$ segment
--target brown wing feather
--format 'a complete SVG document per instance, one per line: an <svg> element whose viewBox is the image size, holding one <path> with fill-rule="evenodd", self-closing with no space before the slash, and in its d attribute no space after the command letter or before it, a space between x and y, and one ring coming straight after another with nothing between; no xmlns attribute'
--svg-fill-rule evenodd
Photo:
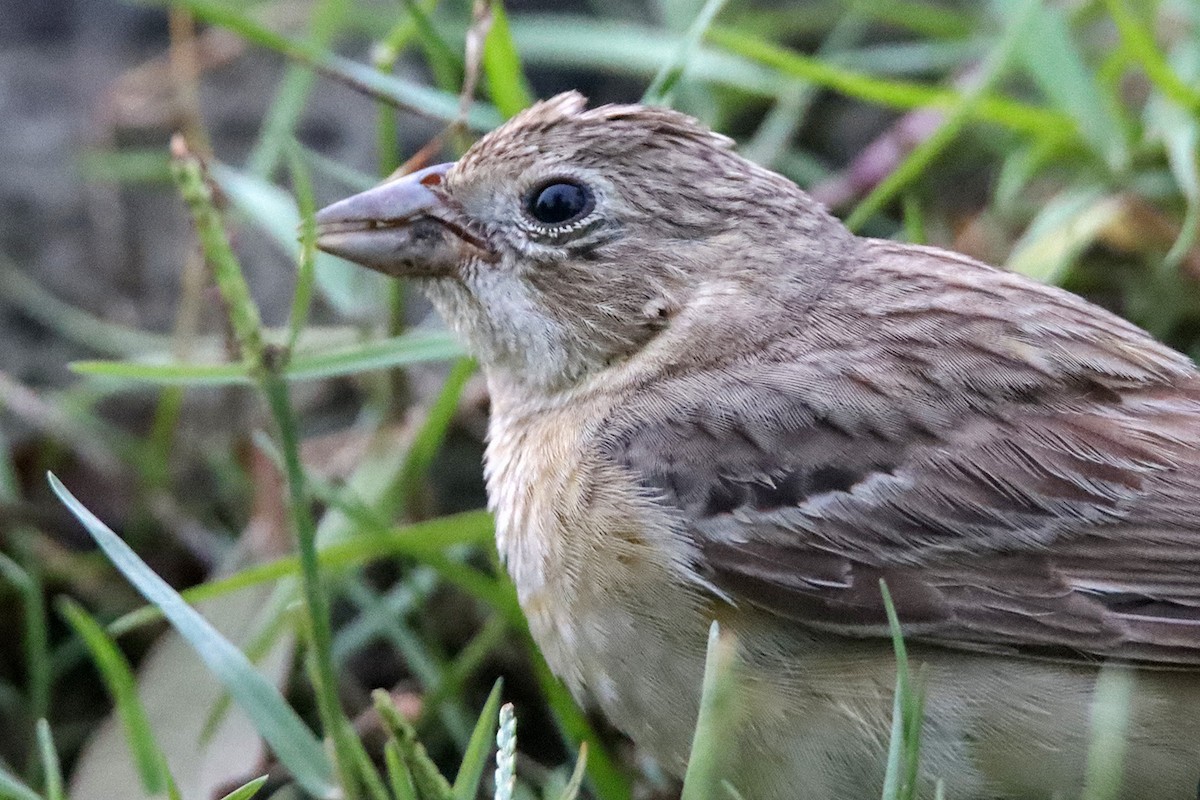
<svg viewBox="0 0 1200 800"><path fill-rule="evenodd" d="M605 451L678 512L696 543L702 575L739 602L757 605L804 625L854 636L883 636L888 632L878 581L886 580L909 638L957 647L1200 665L1200 381L1190 364L1127 324L1063 293L945 256L942 265L965 297L947 304L944 290L926 299L958 317L956 327L932 329L907 291L875 292L877 327L852 361L797 341L792 357L728 366L661 381L612 419ZM883 272L900 260L880 244ZM954 360L971 363L971 370L945 368ZM1037 314L1013 303L1036 300ZM982 292L990 301L972 317Z"/></svg>

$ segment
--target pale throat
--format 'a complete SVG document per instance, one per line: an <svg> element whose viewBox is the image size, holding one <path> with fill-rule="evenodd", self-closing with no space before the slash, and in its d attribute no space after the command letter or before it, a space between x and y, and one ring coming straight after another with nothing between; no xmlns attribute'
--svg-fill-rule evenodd
<svg viewBox="0 0 1200 800"><path fill-rule="evenodd" d="M595 365L577 331L547 312L536 293L526 282L504 270L473 272L469 286L462 281L445 279L421 281L422 287L439 314L464 342L472 355L490 372L503 373L534 391L555 392L567 386Z"/></svg>

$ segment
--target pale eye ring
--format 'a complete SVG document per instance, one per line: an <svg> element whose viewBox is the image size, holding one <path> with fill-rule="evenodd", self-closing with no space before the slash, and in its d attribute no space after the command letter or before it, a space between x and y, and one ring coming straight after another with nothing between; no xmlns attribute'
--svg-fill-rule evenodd
<svg viewBox="0 0 1200 800"><path fill-rule="evenodd" d="M559 227L572 224L585 217L593 210L595 203L593 193L583 184L571 179L555 179L540 185L530 192L525 203L527 213L536 221L547 226Z"/></svg>

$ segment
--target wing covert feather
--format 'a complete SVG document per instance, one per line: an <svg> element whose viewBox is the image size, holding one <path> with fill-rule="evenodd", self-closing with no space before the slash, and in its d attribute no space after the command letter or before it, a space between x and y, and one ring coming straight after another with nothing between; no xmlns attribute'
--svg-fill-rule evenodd
<svg viewBox="0 0 1200 800"><path fill-rule="evenodd" d="M638 401L613 416L601 449L677 513L696 544L701 575L731 597L807 626L853 636L887 635L879 581L886 580L909 638L950 646L1083 658L1112 657L1142 662L1200 664L1200 381L1191 365L1134 328L1067 295L993 271L990 292L1011 302L1013 293L1033 293L1058 319L984 314L981 321L934 331L919 313L880 313L871 337L850 330L842 343L825 331L772 354L657 381L640 389ZM960 349L971 370L945 368ZM963 311L940 295L929 302ZM848 360L838 349L852 346L860 352ZM977 325L993 326L982 340Z"/></svg>

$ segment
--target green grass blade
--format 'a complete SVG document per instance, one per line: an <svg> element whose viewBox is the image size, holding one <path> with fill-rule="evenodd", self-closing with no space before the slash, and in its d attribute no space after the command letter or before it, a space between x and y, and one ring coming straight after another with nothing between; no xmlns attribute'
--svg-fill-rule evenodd
<svg viewBox="0 0 1200 800"><path fill-rule="evenodd" d="M46 800L66 800L63 776L61 766L48 721L44 718L38 720L36 727L36 735L42 768L43 786Z"/></svg>
<svg viewBox="0 0 1200 800"><path fill-rule="evenodd" d="M89 182L132 184L168 184L172 181L169 156L160 146L147 148L97 149L85 151L76 158L81 178Z"/></svg>
<svg viewBox="0 0 1200 800"><path fill-rule="evenodd" d="M548 704L569 747L574 748L585 742L589 742L589 757L586 768L590 786L594 795L600 800L628 800L632 795L632 790L628 779L601 744L586 716L579 708L565 686L554 676L532 640L528 640L529 653L539 685Z"/></svg>
<svg viewBox="0 0 1200 800"><path fill-rule="evenodd" d="M243 12L231 6L209 0L177 0L178 5L187 9L200 20L226 28L255 44L278 52L288 57L309 65L323 74L335 78L372 97L406 110L449 123L459 119L459 100L455 95L382 73L367 65L337 56L326 49L308 43L295 41L274 32L256 22ZM475 103L469 109L465 122L470 129L484 133L503 122L501 115L490 105Z"/></svg>
<svg viewBox="0 0 1200 800"><path fill-rule="evenodd" d="M377 689L372 693L373 705L390 737L392 743L396 744L418 797L422 800L454 800L453 789L430 758L424 747L416 738L415 731L395 706L390 695L384 689Z"/></svg>
<svg viewBox="0 0 1200 800"><path fill-rule="evenodd" d="M0 254L0 294L4 300L63 337L98 353L111 356L126 356L158 350L170 350L171 337L133 329L103 320L54 296L35 280L24 273L6 257Z"/></svg>
<svg viewBox="0 0 1200 800"><path fill-rule="evenodd" d="M557 800L577 800L585 773L587 758L587 743L583 742L580 747L576 764L568 781L559 795Z"/></svg>
<svg viewBox="0 0 1200 800"><path fill-rule="evenodd" d="M144 789L151 795L157 795L165 792L170 781L164 757L157 743L144 708L138 695L136 679L127 660L102 626L76 602L64 597L59 604L59 611L83 641L112 698L120 719Z"/></svg>
<svg viewBox="0 0 1200 800"><path fill-rule="evenodd" d="M1033 12L1033 24L1027 26L1018 43L1018 53L1027 72L1039 88L1052 102L1075 120L1078 135L1117 172L1128 166L1130 156L1125 127L1114 98L1097 83L1072 35L1063 9L1046 5ZM1018 12L1019 0L996 0L998 15L1007 18Z"/></svg>
<svg viewBox="0 0 1200 800"><path fill-rule="evenodd" d="M436 86L444 91L450 92L460 85L465 67L462 57L450 47L435 28L427 12L414 0L402 0L404 6L415 27L416 37L425 52L426 58Z"/></svg>
<svg viewBox="0 0 1200 800"><path fill-rule="evenodd" d="M411 511L425 483L430 466L440 450L458 407L459 399L467 381L477 368L475 362L469 358L461 358L452 367L438 395L430 407L425 419L411 445L401 468L396 477L396 487L393 493L397 505L389 510L389 518L402 517Z"/></svg>
<svg viewBox="0 0 1200 800"><path fill-rule="evenodd" d="M315 78L313 71L302 65L294 64L289 66L276 91L274 99L267 113L257 142L246 162L248 173L268 179L275 170L291 139L296 126L304 112ZM342 0L320 0L311 13L307 45L311 47L328 49L343 24L350 5Z"/></svg>
<svg viewBox="0 0 1200 800"><path fill-rule="evenodd" d="M1106 189L1096 186L1083 185L1067 188L1046 202L1015 245L1005 265L1006 268L1045 283L1059 284L1081 253L1095 241L1100 232L1120 215L1122 203L1119 196L1107 193Z"/></svg>
<svg viewBox="0 0 1200 800"><path fill-rule="evenodd" d="M49 716L53 675L50 655L49 630L45 601L45 588L36 567L36 562L32 562L33 569L27 569L4 554L0 552L0 575L9 581L21 597L22 641L28 688L28 710L35 719ZM0 502L16 503L17 493L5 498L6 492L0 491ZM0 448L6 444L0 436Z"/></svg>
<svg viewBox="0 0 1200 800"><path fill-rule="evenodd" d="M1200 114L1189 111L1174 102L1160 89L1147 102L1144 114L1148 138L1158 137L1165 147L1168 165L1179 189L1186 201L1186 210L1180 233L1165 260L1167 266L1176 267L1192 249L1200 236ZM1177 44L1172 54L1172 64L1181 76L1192 81L1200 80L1200 38L1195 41Z"/></svg>
<svg viewBox="0 0 1200 800"><path fill-rule="evenodd" d="M334 377L434 361L442 361L461 356L466 352L452 335L444 331L425 331L417 330L398 336L369 341L341 348L311 353L299 353L293 358L284 375L289 381Z"/></svg>
<svg viewBox="0 0 1200 800"><path fill-rule="evenodd" d="M880 587L888 620L896 662L896 681L894 691L892 726L882 796L883 800L916 800L919 776L920 741L923 724L924 695L920 688L914 686L910 673L907 651L897 613L885 581L880 580Z"/></svg>
<svg viewBox="0 0 1200 800"><path fill-rule="evenodd" d="M51 474L48 479L54 492L80 522L112 562L146 599L158 606L171 624L189 643L251 720L278 757L307 791L321 798L335 798L338 791L333 782L333 768L320 742L287 704L276 688L255 670L247 658L198 613L184 602L180 595L156 574L109 528L85 507Z"/></svg>
<svg viewBox="0 0 1200 800"><path fill-rule="evenodd" d="M142 382L160 385L185 385L199 387L226 386L252 383L249 366L242 364L215 364L161 363L129 361L85 360L70 363L70 370L82 375L125 381Z"/></svg>
<svg viewBox="0 0 1200 800"><path fill-rule="evenodd" d="M1087 756L1083 790L1080 800L1115 800L1122 796L1122 779L1125 768L1135 676L1128 666L1113 664L1101 669L1094 688L1091 712L1091 735Z"/></svg>
<svg viewBox="0 0 1200 800"><path fill-rule="evenodd" d="M312 352L300 352L291 359L282 376L289 381L315 380L434 361L442 361L462 356L465 350L449 333L441 331L414 331L395 337L371 340L351 345ZM163 361L161 356L152 361L81 361L71 363L70 368L77 373L102 378L166 385L182 385L205 387L253 384L249 366L240 364L193 364Z"/></svg>
<svg viewBox="0 0 1200 800"><path fill-rule="evenodd" d="M669 105L675 87L682 77L688 64L709 28L725 4L726 0L707 0L697 16L688 28L682 41L670 60L664 64L646 90L642 98L643 104L660 105Z"/></svg>
<svg viewBox="0 0 1200 800"><path fill-rule="evenodd" d="M390 787L395 800L418 800L413 783L411 774L404 762L397 743L393 740L388 740L385 745L384 752L384 759Z"/></svg>
<svg viewBox="0 0 1200 800"><path fill-rule="evenodd" d="M510 20L513 38L525 64L566 69L595 71L649 81L671 60L683 42L682 34L622 20L588 18L562 14L541 13L514 15ZM734 54L702 46L695 51L688 64L689 80L733 89L760 97L775 97L784 85L772 70Z"/></svg>
<svg viewBox="0 0 1200 800"><path fill-rule="evenodd" d="M1019 0L1020 5L1013 10L1005 33L983 64L975 84L961 95L934 133L923 141L855 207L846 220L847 227L856 231L907 185L923 173L929 166L961 132L992 86L1004 74L1015 52L1032 26L1039 0Z"/></svg>
<svg viewBox="0 0 1200 800"><path fill-rule="evenodd" d="M717 26L709 31L707 40L732 52L774 68L791 78L800 78L856 99L886 107L908 110L920 108L951 108L962 102L963 93L956 90L901 81L880 79L835 66L823 60L802 55L735 30ZM1070 117L1057 111L1027 104L995 95L985 94L971 110L974 117L1023 133L1052 138L1069 138L1076 134L1075 123Z"/></svg>
<svg viewBox="0 0 1200 800"><path fill-rule="evenodd" d="M710 627L700 708L684 780L681 800L707 800L717 797L724 770L723 753L728 751L736 717L736 679L735 674L736 640L729 633L722 637L718 623L714 621Z"/></svg>
<svg viewBox="0 0 1200 800"><path fill-rule="evenodd" d="M1190 83L1175 72L1162 52L1155 43L1153 34L1142 23L1126 4L1126 0L1105 0L1104 4L1113 20L1124 44L1141 68L1160 91L1174 102L1200 115L1200 92L1194 83ZM1152 9L1158 4L1148 4Z"/></svg>
<svg viewBox="0 0 1200 800"><path fill-rule="evenodd" d="M494 539L492 516L487 511L472 511L443 517L409 526L364 533L351 539L321 547L318 556L322 569L329 572L360 566L383 557L405 555L427 563L450 580L490 605L505 608L495 580L466 565L449 562L475 578L447 574L437 556L445 549L465 545L485 545ZM232 575L197 585L181 592L180 596L189 603L198 603L262 584L299 575L299 562L294 555L243 569ZM116 637L161 618L161 612L155 605L129 612L109 625L109 632ZM486 584L477 584L475 580L486 580Z"/></svg>
<svg viewBox="0 0 1200 800"><path fill-rule="evenodd" d="M0 800L43 800L42 797L12 774L0 763Z"/></svg>
<svg viewBox="0 0 1200 800"><path fill-rule="evenodd" d="M221 800L248 800L256 795L268 780L268 776L264 775L253 780L225 795Z"/></svg>
<svg viewBox="0 0 1200 800"><path fill-rule="evenodd" d="M506 12L502 0L491 0L491 24L484 43L482 63L490 97L502 115L509 118L528 106L534 101L534 94L526 79L517 48L514 43Z"/></svg>
<svg viewBox="0 0 1200 800"><path fill-rule="evenodd" d="M481 780L490 755L496 729L501 700L502 680L498 678L481 712L470 738L452 787L454 800L473 800L477 797Z"/></svg>

